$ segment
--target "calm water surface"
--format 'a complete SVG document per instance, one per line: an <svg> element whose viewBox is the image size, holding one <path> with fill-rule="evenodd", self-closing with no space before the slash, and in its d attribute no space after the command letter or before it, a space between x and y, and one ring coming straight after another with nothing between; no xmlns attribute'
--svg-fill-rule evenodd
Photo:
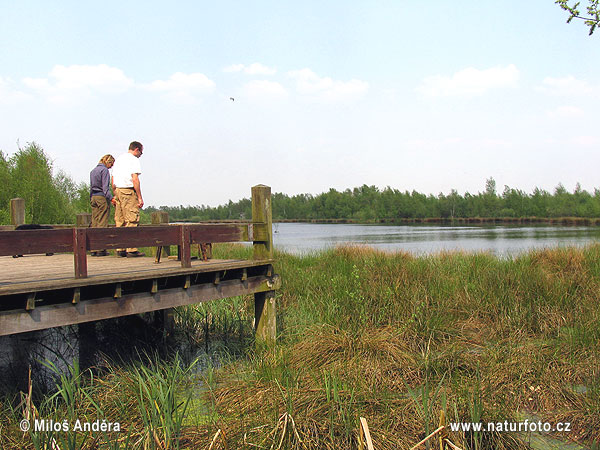
<svg viewBox="0 0 600 450"><path fill-rule="evenodd" d="M600 227L574 227L544 225L534 226L499 225L487 226L399 225L321 224L296 223L274 223L274 244L278 249L298 254L346 244L370 246L379 249L394 251L406 251L417 254L427 254L443 251L460 250L470 252L486 251L502 256L510 256L535 248L551 248L561 246L583 246L600 241Z"/></svg>

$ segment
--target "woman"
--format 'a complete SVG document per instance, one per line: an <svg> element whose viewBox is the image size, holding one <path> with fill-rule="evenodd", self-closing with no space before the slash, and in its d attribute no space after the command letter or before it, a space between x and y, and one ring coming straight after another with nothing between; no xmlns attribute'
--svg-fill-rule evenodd
<svg viewBox="0 0 600 450"><path fill-rule="evenodd" d="M109 169L113 166L115 159L112 155L108 154L102 157L98 164L90 173L90 199L92 211L92 227L108 227L108 220L110 207L110 203L115 203L110 188L110 174ZM107 256L108 252L104 249L99 251L92 251L91 256Z"/></svg>

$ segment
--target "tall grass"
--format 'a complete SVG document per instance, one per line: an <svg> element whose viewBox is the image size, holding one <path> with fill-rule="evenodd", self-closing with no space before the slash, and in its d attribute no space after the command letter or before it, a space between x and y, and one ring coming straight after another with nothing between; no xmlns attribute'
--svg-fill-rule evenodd
<svg viewBox="0 0 600 450"><path fill-rule="evenodd" d="M600 305L600 245L581 249L537 250L509 260L486 254L444 253L419 258L405 253L386 253L358 247L347 247L301 256L278 254L275 268L284 282L277 295L278 343L273 349L255 348L252 341L253 304L251 296L193 306L178 310L178 329L200 345L232 338L239 342L236 353L223 362L211 362L201 373L177 360L159 363L154 360L128 368L111 366L99 377L82 376L76 370L66 375L55 396L39 407L40 414L61 418L71 415L121 420L125 426L120 434L76 436L78 448L128 448L237 448L324 449L357 448L358 417L367 418L376 449L407 449L437 427L441 410L450 421L482 422L519 421L526 413L552 423L571 422L572 432L557 436L565 440L577 440L593 448L600 440ZM463 449L528 449L527 437L509 433L481 433L455 432L449 438ZM5 399L0 406L0 425L10 433L0 433L1 448L35 447L29 436L14 431L22 413ZM249 248L240 246L221 246L214 249L215 258L249 257ZM63 390L63 383L74 383Z"/></svg>

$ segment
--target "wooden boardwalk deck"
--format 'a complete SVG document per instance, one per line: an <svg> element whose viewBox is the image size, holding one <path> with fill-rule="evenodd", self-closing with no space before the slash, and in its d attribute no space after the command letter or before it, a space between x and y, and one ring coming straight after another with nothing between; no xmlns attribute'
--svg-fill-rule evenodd
<svg viewBox="0 0 600 450"><path fill-rule="evenodd" d="M0 335L7 335L140 313L163 310L195 303L254 293L256 338L272 343L275 338L275 291L281 284L279 277L273 272L273 254L270 187L260 185L252 188L253 222L234 224L198 224L147 226L127 228L92 228L80 226L71 228L17 231L0 229ZM253 242L253 258L248 260L214 260L202 261L191 257L191 246L208 242ZM154 258L90 257L87 253L93 249L115 249L133 246L146 247L162 247L178 245L179 260L164 258L157 265ZM45 252L56 254L45 257ZM13 258L17 253L25 256Z"/></svg>
<svg viewBox="0 0 600 450"><path fill-rule="evenodd" d="M272 260L215 260L203 261L193 260L190 268L182 268L180 261L170 260L155 264L153 258L123 258L115 257L89 258L88 277L77 279L72 276L73 255L60 254L52 256L31 255L20 258L0 257L0 335L6 335L160 310L207 301L242 295L267 293L280 287L279 277L273 274Z"/></svg>
<svg viewBox="0 0 600 450"><path fill-rule="evenodd" d="M73 278L73 254L57 254L52 256L38 255L28 255L18 258L8 256L0 257L0 311L2 307L2 297L9 295L57 289L65 289L139 280L169 277L184 275L233 270L266 265L273 261L267 260L226 260L212 259L205 261L191 259L191 268L182 268L180 261L165 258L157 265L152 257L134 258L123 258L114 256L98 257L88 257L88 274L87 278Z"/></svg>

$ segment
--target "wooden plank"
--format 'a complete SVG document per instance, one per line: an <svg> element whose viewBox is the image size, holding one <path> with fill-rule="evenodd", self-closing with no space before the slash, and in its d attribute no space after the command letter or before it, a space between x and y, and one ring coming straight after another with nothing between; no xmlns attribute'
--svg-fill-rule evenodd
<svg viewBox="0 0 600 450"><path fill-rule="evenodd" d="M25 200L22 198L15 198L10 200L10 213L11 223L14 227L25 223Z"/></svg>
<svg viewBox="0 0 600 450"><path fill-rule="evenodd" d="M145 227L130 227L108 228L92 228L88 230L88 236L87 236L89 248L99 248L114 249L130 247L140 247L149 246L154 247L158 246L177 245L179 241L179 226L149 226Z"/></svg>
<svg viewBox="0 0 600 450"><path fill-rule="evenodd" d="M31 254L69 252L73 251L73 235L71 229L66 229L56 230L52 229L50 230L29 230L7 231L0 231L0 256L6 256Z"/></svg>
<svg viewBox="0 0 600 450"><path fill-rule="evenodd" d="M92 214L90 213L80 213L76 215L76 227L91 227L92 219Z"/></svg>
<svg viewBox="0 0 600 450"><path fill-rule="evenodd" d="M187 226L180 226L180 232L179 249L180 247L179 255L181 262L181 266L184 268L191 268L191 244L190 231Z"/></svg>
<svg viewBox="0 0 600 450"><path fill-rule="evenodd" d="M252 220L255 225L257 233L262 223L267 236L261 236L259 241L259 236L254 236L253 241L254 259L269 259L273 258L272 216L271 197L271 188L263 185L252 186Z"/></svg>
<svg viewBox="0 0 600 450"><path fill-rule="evenodd" d="M255 293L273 289L280 286L279 276L272 279L265 277L250 277L245 284L238 280L223 281L219 286L209 283L198 285L192 285L188 290L176 289L160 290L157 294L143 293L125 295L117 301L111 297L92 300L85 300L76 304L66 303L58 305L40 306L29 312L22 310L11 311L0 315L0 335L6 335L98 320L153 311L207 301Z"/></svg>
<svg viewBox="0 0 600 450"><path fill-rule="evenodd" d="M189 225L184 225L190 230L191 240L192 244L227 242L240 242L249 241L248 236L248 230L249 224L191 224Z"/></svg>
<svg viewBox="0 0 600 450"><path fill-rule="evenodd" d="M269 290L267 291L262 291L254 294L255 306L255 327L257 344L262 342L272 346L275 342L276 336L276 318L275 295L275 290ZM270 280L268 276L266 280Z"/></svg>
<svg viewBox="0 0 600 450"><path fill-rule="evenodd" d="M87 278L87 255L86 228L74 228L72 231L73 238L74 264L75 278Z"/></svg>

